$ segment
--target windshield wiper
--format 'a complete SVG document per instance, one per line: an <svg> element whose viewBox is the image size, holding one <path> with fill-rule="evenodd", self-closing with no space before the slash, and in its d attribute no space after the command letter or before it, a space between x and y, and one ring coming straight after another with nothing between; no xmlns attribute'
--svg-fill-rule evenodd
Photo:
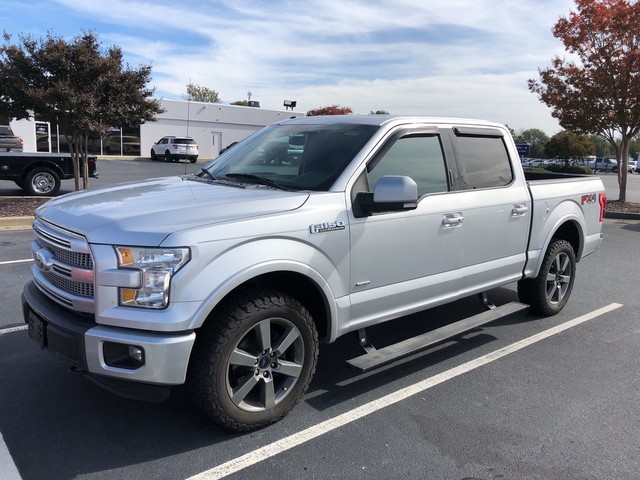
<svg viewBox="0 0 640 480"><path fill-rule="evenodd" d="M203 167L201 168L201 172L205 173L208 176L213 180L216 181L218 180L209 170Z"/></svg>
<svg viewBox="0 0 640 480"><path fill-rule="evenodd" d="M247 183L255 183L272 187L281 190L289 191L290 190L277 183L269 179L252 174L236 173L230 173L225 175L225 177L237 179L242 180L248 180L253 181Z"/></svg>

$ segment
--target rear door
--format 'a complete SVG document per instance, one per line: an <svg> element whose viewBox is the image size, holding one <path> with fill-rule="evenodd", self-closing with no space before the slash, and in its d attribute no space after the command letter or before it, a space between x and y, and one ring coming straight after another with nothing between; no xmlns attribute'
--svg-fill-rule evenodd
<svg viewBox="0 0 640 480"><path fill-rule="evenodd" d="M482 291L519 279L523 269L531 219L531 206L530 195L525 182L517 176L512 163L517 160L510 157L503 131L495 128L458 127L451 129L450 136L459 174L452 199L461 214L461 295Z"/></svg>

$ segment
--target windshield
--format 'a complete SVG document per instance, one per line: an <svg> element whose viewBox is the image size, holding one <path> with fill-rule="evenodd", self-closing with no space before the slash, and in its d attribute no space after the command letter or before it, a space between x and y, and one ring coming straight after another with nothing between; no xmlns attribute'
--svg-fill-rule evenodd
<svg viewBox="0 0 640 480"><path fill-rule="evenodd" d="M371 137L378 127L352 124L316 125L273 125L265 128L231 148L206 167L206 176L220 180L227 180L246 183L255 183L293 190L328 190L345 168Z"/></svg>

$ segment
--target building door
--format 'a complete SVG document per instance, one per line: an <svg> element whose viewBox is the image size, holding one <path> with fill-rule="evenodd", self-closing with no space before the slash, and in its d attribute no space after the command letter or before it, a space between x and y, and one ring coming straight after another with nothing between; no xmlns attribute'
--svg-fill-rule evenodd
<svg viewBox="0 0 640 480"><path fill-rule="evenodd" d="M214 158L218 156L222 147L221 142L222 144L222 132L220 132L212 131L212 158Z"/></svg>

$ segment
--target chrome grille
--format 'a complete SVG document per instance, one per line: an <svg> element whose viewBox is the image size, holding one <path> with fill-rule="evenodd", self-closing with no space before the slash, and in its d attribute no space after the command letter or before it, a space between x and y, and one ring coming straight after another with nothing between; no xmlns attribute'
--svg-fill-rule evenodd
<svg viewBox="0 0 640 480"><path fill-rule="evenodd" d="M52 252L55 258L66 264L85 269L93 269L93 261L90 254L75 252L58 247L52 244L45 243L42 239L39 238L35 240L41 248L46 247Z"/></svg>
<svg viewBox="0 0 640 480"><path fill-rule="evenodd" d="M44 273L44 277L53 285L60 289L75 295L91 298L94 298L94 285L81 282L76 282L62 276L58 275L57 270L54 272L48 272Z"/></svg>
<svg viewBox="0 0 640 480"><path fill-rule="evenodd" d="M32 270L36 283L42 292L56 302L66 307L83 312L91 313L94 309L94 271L94 264L90 248L83 236L64 230L37 218L32 227L37 238L31 243L35 262Z"/></svg>

